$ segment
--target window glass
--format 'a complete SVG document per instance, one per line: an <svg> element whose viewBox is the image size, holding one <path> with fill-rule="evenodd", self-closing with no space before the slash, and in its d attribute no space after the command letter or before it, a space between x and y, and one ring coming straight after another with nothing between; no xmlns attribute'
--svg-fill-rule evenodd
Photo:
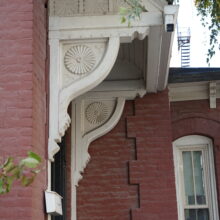
<svg viewBox="0 0 220 220"><path fill-rule="evenodd" d="M194 151L193 154L194 167L195 185L196 191L196 203L199 204L206 204L205 192L204 187L204 181L203 170L203 166L202 151Z"/></svg>
<svg viewBox="0 0 220 220"><path fill-rule="evenodd" d="M206 204L206 199L204 187L204 179L203 166L202 151L183 151L182 155L183 157L183 174L185 190L185 197L186 205Z"/></svg>
<svg viewBox="0 0 220 220"><path fill-rule="evenodd" d="M185 195L185 201L187 205L191 205L195 204L195 197L194 188L193 173L192 156L190 151L185 151L182 153L183 159L183 167L184 177Z"/></svg>
<svg viewBox="0 0 220 220"><path fill-rule="evenodd" d="M185 220L209 220L209 216L208 209L186 209L185 212Z"/></svg>

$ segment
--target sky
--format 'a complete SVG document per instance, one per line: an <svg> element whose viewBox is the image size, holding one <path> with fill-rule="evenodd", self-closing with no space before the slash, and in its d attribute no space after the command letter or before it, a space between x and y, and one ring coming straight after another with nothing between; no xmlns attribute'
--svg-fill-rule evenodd
<svg viewBox="0 0 220 220"><path fill-rule="evenodd" d="M206 56L209 46L209 35L208 28L203 27L200 20L200 16L198 16L198 12L194 6L194 0L179 0L180 8L179 7L178 20L178 27L181 28L190 28L191 40L190 44L191 60L190 58L191 63L190 67L208 67L208 64L206 62ZM181 62L180 51L178 51L177 36L175 32L174 42L171 61L171 67L179 67L181 66ZM220 67L220 51L217 44L216 49L216 55L211 59L210 63L210 67Z"/></svg>

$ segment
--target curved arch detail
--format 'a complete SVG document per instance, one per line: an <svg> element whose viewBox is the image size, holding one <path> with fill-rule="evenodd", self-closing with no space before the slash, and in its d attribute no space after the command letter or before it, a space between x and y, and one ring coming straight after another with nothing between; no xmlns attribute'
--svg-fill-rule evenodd
<svg viewBox="0 0 220 220"><path fill-rule="evenodd" d="M181 137L189 135L198 134L209 137L214 138L218 136L220 131L220 123L216 121L210 119L204 118L200 118L196 117L198 118L187 118L176 121L172 123L172 126L173 140L175 140Z"/></svg>

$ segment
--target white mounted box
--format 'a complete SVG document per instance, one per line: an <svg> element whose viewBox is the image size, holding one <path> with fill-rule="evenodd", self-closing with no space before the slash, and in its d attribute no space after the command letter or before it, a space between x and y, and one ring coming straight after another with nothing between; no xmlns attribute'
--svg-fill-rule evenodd
<svg viewBox="0 0 220 220"><path fill-rule="evenodd" d="M46 210L47 213L53 215L60 215L64 214L62 212L62 198L58 193L51 191L45 191Z"/></svg>

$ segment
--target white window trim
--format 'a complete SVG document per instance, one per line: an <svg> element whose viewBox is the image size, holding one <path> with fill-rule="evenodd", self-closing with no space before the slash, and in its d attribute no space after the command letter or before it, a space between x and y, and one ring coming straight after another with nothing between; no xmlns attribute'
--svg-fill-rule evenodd
<svg viewBox="0 0 220 220"><path fill-rule="evenodd" d="M181 175L179 175L179 171L180 167L178 166L179 162L179 156L180 150L192 148L200 148L198 149L203 150L208 151L204 154L206 158L206 161L210 161L209 162L207 166L206 174L210 180L206 183L207 185L207 193L209 196L209 204L210 220L218 220L219 218L218 208L217 197L216 186L215 173L214 162L213 147L213 143L211 139L207 137L198 135L188 135L190 136L185 136L178 139L173 142L173 146L174 166L175 170L176 192L177 201L178 213L178 220L184 220L183 199L183 195L181 182L184 183L181 179Z"/></svg>

